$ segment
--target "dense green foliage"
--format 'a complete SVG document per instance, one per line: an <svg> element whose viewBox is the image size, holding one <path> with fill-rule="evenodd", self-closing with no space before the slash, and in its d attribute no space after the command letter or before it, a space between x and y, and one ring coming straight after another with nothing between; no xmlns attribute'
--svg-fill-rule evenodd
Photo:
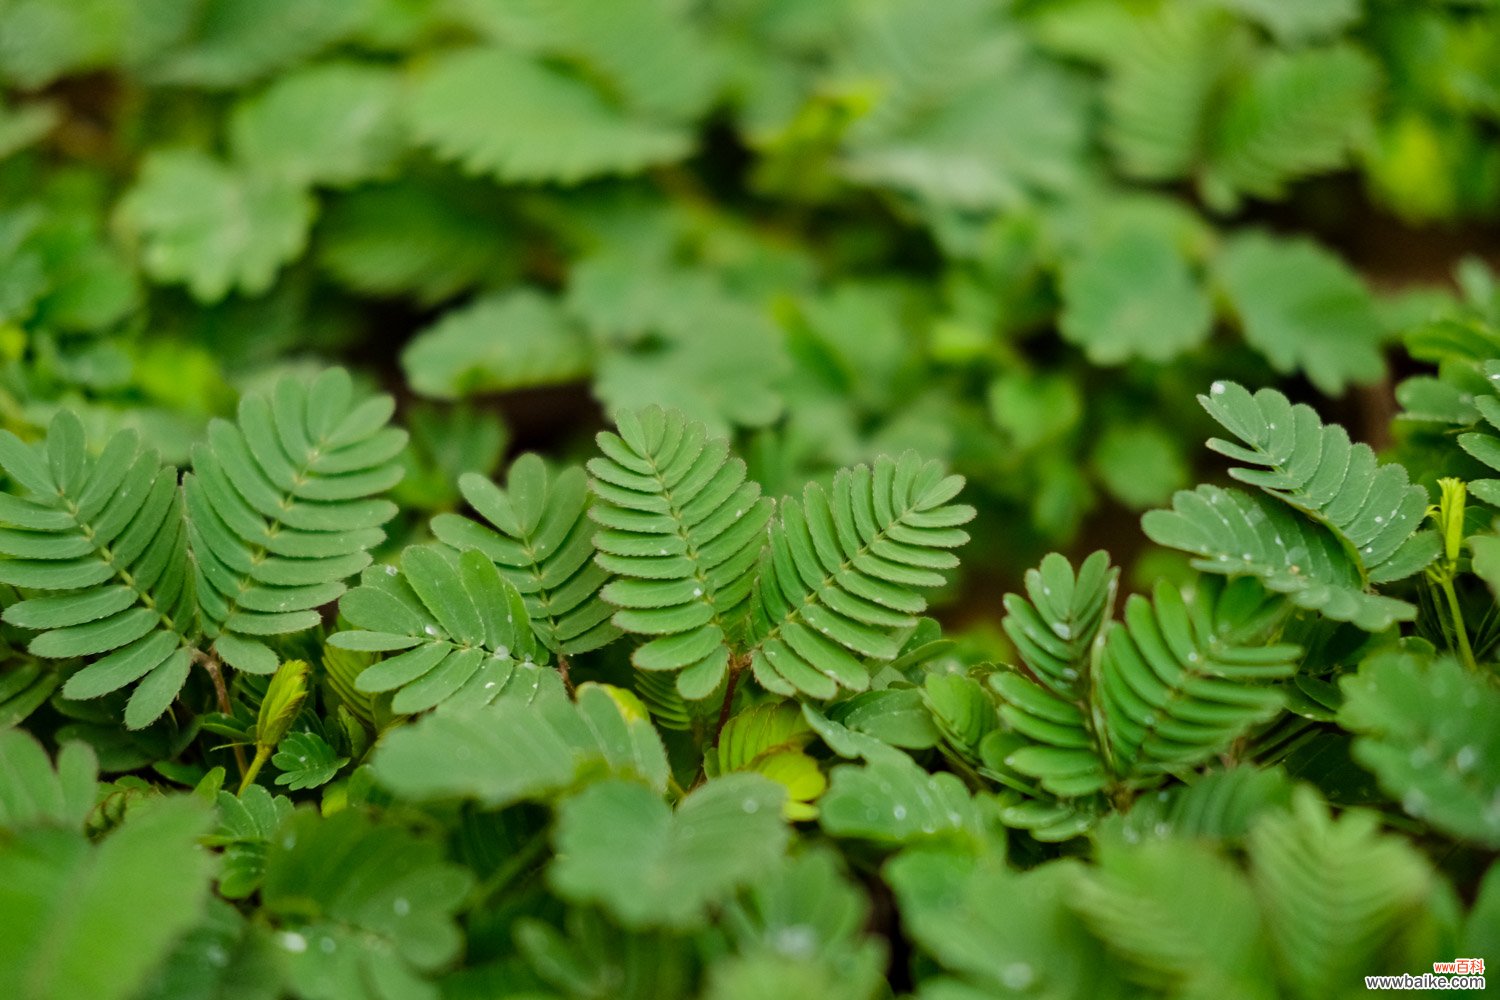
<svg viewBox="0 0 1500 1000"><path fill-rule="evenodd" d="M0 367L4 423L24 436L42 431L61 402L95 432L130 426L171 463L250 385L303 353L357 356L435 402L583 383L608 413L657 403L737 438L756 477L774 494L910 447L965 474L981 518L1007 530L984 554L1016 574L1107 504L1146 510L1192 480L1200 416L1188 396L1216 377L1259 385L1285 374L1333 395L1383 378L1382 344L1430 297L1376 298L1329 240L1380 270L1390 265L1356 222L1377 209L1416 223L1491 218L1500 208L1499 15L1486 3L1389 0L947 0L740 0L516 0L5 0L0 14ZM450 473L409 483L399 501L432 512L454 504L456 472L492 473L500 455L491 418L435 408L417 454ZM567 406L553 418L564 433L595 430L589 408Z"/></svg>
<svg viewBox="0 0 1500 1000"><path fill-rule="evenodd" d="M1196 572L1118 601L1120 574L1102 551L1075 565L1053 553L1002 603L1010 652L995 660L943 638L921 595L955 565L973 509L954 501L964 482L912 453L846 469L795 497L767 500L723 440L675 410L624 411L584 473L523 455L502 490L477 475L464 480L477 519L446 513L390 563L370 565L403 435L385 430L389 400L355 398L342 368L243 398L238 424L215 423L180 480L124 431L93 454L75 416L63 410L42 442L3 438L5 580L19 591L4 619L21 634L6 676L6 716L31 730L0 731L0 925L6 995L49 997L881 997L908 985L920 997L1324 997L1363 994L1363 975L1419 969L1492 944L1499 921L1500 771L1496 532L1461 478L1443 478L1433 505L1408 474L1277 392L1215 382L1201 403L1240 443L1214 439L1248 490L1201 485L1143 519L1153 540L1189 552ZM1482 415L1500 406L1485 326L1451 323L1411 338L1440 356L1439 374L1406 382L1402 395L1457 400L1473 412L1404 415L1403 447L1436 471L1472 471ZM877 917L871 893L884 884L901 918ZM336 625L306 610L338 598Z"/></svg>
<svg viewBox="0 0 1500 1000"><path fill-rule="evenodd" d="M1409 232L1462 244L1500 209L1500 8L1468 0L0 0L0 996L22 1000L642 1000L1345 997L1365 994L1363 977L1500 954L1500 287L1478 258L1389 272Z"/></svg>

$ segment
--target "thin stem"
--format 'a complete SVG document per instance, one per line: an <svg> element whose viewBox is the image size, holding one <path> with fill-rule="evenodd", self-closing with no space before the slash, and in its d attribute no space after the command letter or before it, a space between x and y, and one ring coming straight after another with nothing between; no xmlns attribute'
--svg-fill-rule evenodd
<svg viewBox="0 0 1500 1000"><path fill-rule="evenodd" d="M222 671L216 657L211 654L198 652L199 661L211 678L214 686L219 709L226 716L232 716L232 709ZM253 776L253 772L247 771L247 764L242 747L237 744L232 748L239 772L245 777L241 787L241 792Z"/></svg>
<svg viewBox="0 0 1500 1000"><path fill-rule="evenodd" d="M1479 668L1468 635L1461 608L1451 576L1439 579L1439 584L1446 598L1461 660L1469 671L1478 673Z"/></svg>
<svg viewBox="0 0 1500 1000"><path fill-rule="evenodd" d="M725 695L721 706L712 741L712 746L717 746L723 729L730 718L734 696L742 667L737 657L731 664Z"/></svg>
<svg viewBox="0 0 1500 1000"><path fill-rule="evenodd" d="M243 776L237 794L242 797L245 792L253 783L260 770L273 751L273 747L262 745L257 745L257 751L247 770L243 766L243 756L239 745L234 748L237 756L241 760Z"/></svg>

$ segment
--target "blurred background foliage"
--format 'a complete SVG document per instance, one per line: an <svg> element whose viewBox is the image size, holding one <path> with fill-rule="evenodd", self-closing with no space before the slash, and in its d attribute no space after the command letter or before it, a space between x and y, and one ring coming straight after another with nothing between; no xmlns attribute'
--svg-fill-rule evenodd
<svg viewBox="0 0 1500 1000"><path fill-rule="evenodd" d="M1415 320L1500 309L1483 256L1500 250L1500 9L1488 3L1380 0L470 0L0 0L0 424L33 438L60 404L84 413L92 438L127 424L179 463L209 417L230 412L238 393L292 367L340 359L400 397L416 443L399 496L409 542L429 513L458 506L457 472L492 472L519 447L570 453L616 408L661 402L733 435L772 496L878 453L912 447L967 474L981 519L965 563L1011 582L1048 547L1104 542L1129 561L1135 514L1195 480L1206 423L1193 394L1215 377L1283 387L1373 436L1391 417L1387 341Z"/></svg>

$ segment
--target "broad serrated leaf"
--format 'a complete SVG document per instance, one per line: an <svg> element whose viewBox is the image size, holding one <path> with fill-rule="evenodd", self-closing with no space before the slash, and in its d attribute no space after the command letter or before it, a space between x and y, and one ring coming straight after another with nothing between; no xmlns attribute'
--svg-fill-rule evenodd
<svg viewBox="0 0 1500 1000"><path fill-rule="evenodd" d="M400 93L398 76L390 69L352 63L330 63L306 68L280 78L265 91L237 106L230 123L232 147L238 160L262 176L280 177L294 183L347 186L381 176L392 167L405 139L396 114Z"/></svg>
<svg viewBox="0 0 1500 1000"><path fill-rule="evenodd" d="M550 182L574 183L600 176L634 173L653 165L672 162L686 156L694 144L691 134L680 127L632 114L613 104L588 81L518 52L496 47L452 51L433 60L415 81L408 105L414 135L443 159L456 161L469 173L490 175L502 181L523 183ZM489 99L496 94L507 95L503 102Z"/></svg>
<svg viewBox="0 0 1500 1000"><path fill-rule="evenodd" d="M120 827L98 844L91 844L78 829L33 829L0 843L0 994L30 1000L74 1000L81 997L127 1000L141 988L154 965L165 958L174 941L196 922L208 898L213 857L196 842L207 826L207 812L200 801L177 797L139 804Z"/></svg>
<svg viewBox="0 0 1500 1000"><path fill-rule="evenodd" d="M781 859L789 834L780 816L784 792L778 784L755 774L733 774L709 781L683 799L675 812L646 787L612 780L595 784L560 804L554 839L556 855L547 872L550 885L567 900L601 905L626 927L690 927L703 917L706 908Z"/></svg>
<svg viewBox="0 0 1500 1000"><path fill-rule="evenodd" d="M1375 773L1384 791L1402 804L1407 813L1450 834L1491 846L1500 846L1500 732L1491 724L1500 712L1500 694L1484 677L1468 672L1448 657L1429 660L1410 653L1389 653L1367 660L1356 675L1345 677L1339 684L1346 698L1338 713L1338 722L1358 736L1351 751L1356 761Z"/></svg>
<svg viewBox="0 0 1500 1000"><path fill-rule="evenodd" d="M949 773L928 774L902 752L886 748L862 766L845 764L832 769L830 788L820 801L820 824L832 836L866 839L891 846L935 840L969 844L981 831L978 813L962 780Z"/></svg>
<svg viewBox="0 0 1500 1000"><path fill-rule="evenodd" d="M662 743L644 713L629 694L595 684L580 685L577 704L569 701L555 679L542 683L531 697L512 692L488 705L470 709L446 709L386 735L375 755L373 767L378 781L403 797L415 800L467 798L493 808L524 800L547 799L578 783L609 776L639 780L659 795L667 787L668 765Z"/></svg>
<svg viewBox="0 0 1500 1000"><path fill-rule="evenodd" d="M591 372L593 353L581 330L571 323L552 299L526 289L494 293L445 314L440 321L417 334L402 351L401 363L414 390L426 396L443 399L456 399L508 390L556 385L581 380Z"/></svg>
<svg viewBox="0 0 1500 1000"><path fill-rule="evenodd" d="M1338 258L1306 238L1278 238L1257 231L1233 236L1214 265L1215 278L1232 305L1246 341L1262 353L1280 373L1303 373L1321 390L1330 395L1340 395L1347 386L1374 383L1386 370L1380 349L1383 334L1370 293L1361 279Z"/></svg>
<svg viewBox="0 0 1500 1000"><path fill-rule="evenodd" d="M377 824L360 812L347 809L325 818L305 808L283 823L270 846L260 893L263 917L279 930L275 937L292 990L313 1000L344 1000L348 997L430 996L434 990L424 981L459 953L464 939L453 916L473 885L470 872L445 860L440 842L416 836L397 824Z"/></svg>
<svg viewBox="0 0 1500 1000"><path fill-rule="evenodd" d="M138 242L143 269L161 283L184 284L200 302L215 303L235 289L253 295L269 290L281 266L304 251L314 209L311 198L290 181L251 173L192 150L160 150L147 155L136 183L119 204L122 223Z"/></svg>
<svg viewBox="0 0 1500 1000"><path fill-rule="evenodd" d="M1180 247L1173 244L1168 234L1153 228L1119 228L1092 240L1077 258L1064 261L1061 271L1062 313L1059 326L1064 337L1082 348L1092 363L1103 365L1118 364L1134 359L1165 362L1199 345L1208 337L1212 323L1212 309L1208 295Z"/></svg>

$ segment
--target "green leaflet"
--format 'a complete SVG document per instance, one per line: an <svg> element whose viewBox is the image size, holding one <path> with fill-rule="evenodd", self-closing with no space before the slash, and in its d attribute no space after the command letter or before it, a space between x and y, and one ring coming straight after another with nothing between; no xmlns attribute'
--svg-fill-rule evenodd
<svg viewBox="0 0 1500 1000"><path fill-rule="evenodd" d="M538 648L521 596L482 553L472 550L459 554L440 546L410 546L401 554L401 566L375 566L366 570L359 585L340 601L341 616L356 628L329 636L330 644L340 648L393 654L362 671L353 682L356 691L368 693L395 691L391 710L402 715L425 710L447 701L469 705L486 704L501 696L512 684L528 685L534 659L546 655Z"/></svg>
<svg viewBox="0 0 1500 1000"><path fill-rule="evenodd" d="M223 791L217 795L218 825L205 842L223 849L218 885L219 894L230 900L247 898L259 888L264 872L267 853L271 842L280 826L293 812L293 804L286 796L272 794L265 787L251 784L239 797Z"/></svg>
<svg viewBox="0 0 1500 1000"><path fill-rule="evenodd" d="M1410 483L1406 470L1398 464L1379 464L1368 445L1352 444L1342 426L1324 425L1311 408L1303 404L1294 405L1281 393L1264 388L1253 395L1234 383L1217 382L1199 403L1240 442L1211 439L1209 447L1246 466L1231 470L1232 476L1292 505L1338 533L1365 579L1386 584L1418 572L1432 556L1431 539L1418 535L1427 503L1426 490Z"/></svg>
<svg viewBox="0 0 1500 1000"><path fill-rule="evenodd" d="M1351 810L1334 821L1324 803L1304 788L1294 797L1290 814L1265 816L1251 832L1248 845L1251 881L1292 995L1308 998L1325 996L1369 970L1386 969L1394 972L1415 961L1433 907L1433 874L1426 859L1407 843L1378 831L1376 814Z"/></svg>
<svg viewBox="0 0 1500 1000"><path fill-rule="evenodd" d="M1500 707L1500 695L1484 677L1473 675L1449 658L1428 659L1411 654L1390 653L1368 659L1357 673L1340 681L1345 699L1337 717L1340 724L1360 735L1353 746L1354 759L1377 775L1383 790L1400 802L1406 812L1451 834L1492 846L1500 842L1500 737L1491 723Z"/></svg>
<svg viewBox="0 0 1500 1000"><path fill-rule="evenodd" d="M1074 907L1091 927L1134 967L1132 977L1144 987L1164 989L1175 995L1194 997L1232 996L1270 1000L1278 995L1266 971L1271 964L1265 940L1265 929L1250 885L1235 865L1213 847L1200 842L1156 840L1137 847L1101 850L1097 868L1078 882Z"/></svg>
<svg viewBox="0 0 1500 1000"><path fill-rule="evenodd" d="M492 808L530 799L544 800L590 777L614 776L637 779L658 794L665 790L668 773L667 758L654 728L614 690L591 683L579 687L577 704L569 701L556 680L543 680L530 697L513 691L487 705L465 710L450 708L388 735L375 757L374 770L378 781L408 799L472 798Z"/></svg>
<svg viewBox="0 0 1500 1000"><path fill-rule="evenodd" d="M1395 622L1415 619L1417 609L1403 600L1368 592L1361 568L1336 533L1270 500L1207 485L1175 494L1172 511L1149 511L1142 519L1143 530L1154 542L1194 554L1193 567L1201 571L1229 576L1252 576L1269 590L1286 595L1297 606L1316 610L1330 619L1351 622L1370 632L1382 632ZM1391 569L1405 576L1407 567L1421 568L1436 550L1436 537L1427 532L1413 537Z"/></svg>
<svg viewBox="0 0 1500 1000"><path fill-rule="evenodd" d="M237 423L211 422L207 442L193 449L193 472L184 481L202 607L219 655L240 669L266 673L276 662L259 638L303 630L319 623L319 608L344 594L345 580L370 564L368 550L385 538L380 526L396 514L394 505L379 497L397 483L404 472L397 459L408 438L404 431L386 426L395 404L388 396L357 396L348 372L333 367L310 381L284 377L268 392L250 394L241 399Z"/></svg>
<svg viewBox="0 0 1500 1000"><path fill-rule="evenodd" d="M858 838L891 845L936 841L964 844L979 841L983 832L981 814L960 779L949 773L928 774L905 754L885 747L861 766L842 764L832 770L830 788L820 802L820 821L824 830L833 836Z"/></svg>
<svg viewBox="0 0 1500 1000"><path fill-rule="evenodd" d="M553 474L538 456L527 453L513 461L503 490L482 476L470 473L460 477L458 486L469 505L482 522L450 513L434 517L431 526L435 537L458 550L477 550L492 560L503 577L521 593L541 643L558 655L582 653L606 644L621 634L608 620L613 610L598 594L610 574L595 563L591 524L585 517L591 501L584 470L573 465Z"/></svg>
<svg viewBox="0 0 1500 1000"><path fill-rule="evenodd" d="M1490 468L1500 471L1500 440L1490 429L1500 429L1500 395L1493 392L1493 386L1500 381L1500 361L1485 361L1481 370L1485 380L1486 393L1478 394L1465 394L1465 399L1473 408L1477 417L1482 418L1482 429L1469 431L1458 436L1458 444L1468 454ZM1500 480L1489 478L1474 480L1468 484L1471 492L1492 505L1500 505ZM1457 421L1462 423L1479 422L1471 420Z"/></svg>
<svg viewBox="0 0 1500 1000"><path fill-rule="evenodd" d="M9 432L0 432L0 464L25 493L5 494L0 506L0 554L0 581L45 594L11 604L5 611L6 622L40 632L28 645L39 657L95 657L94 661L70 677L63 692L69 698L94 698L136 683L125 714L128 726L139 729L158 718L175 698L187 676L198 613L181 498L174 471L162 467L155 453L141 449L137 435L126 430L114 436L97 458L86 451L82 425L71 412L60 411L41 446L26 445Z"/></svg>
<svg viewBox="0 0 1500 1000"><path fill-rule="evenodd" d="M711 780L682 800L675 813L654 793L641 786L611 779L594 785L561 803L554 838L557 854L548 871L549 882L561 896L572 900L599 904L627 927L686 927L701 918L707 907L780 860L789 834L779 815L784 794L778 785L756 774L734 774Z"/></svg>
<svg viewBox="0 0 1500 1000"><path fill-rule="evenodd" d="M784 499L772 524L751 603L751 664L758 682L784 696L800 692L815 698L830 699L842 688L858 691L868 688L870 672L862 659L893 661L900 651L893 631L914 626L926 603L919 590L944 584L942 571L958 565L953 550L969 540L960 526L974 517L973 507L950 503L963 486L963 477L945 475L940 464L908 452L897 459L882 455L872 466L861 465L835 473L831 491L809 484L800 500Z"/></svg>
<svg viewBox="0 0 1500 1000"><path fill-rule="evenodd" d="M1174 586L1159 582L1150 601L1133 594L1124 608L1123 624L1108 631L1095 685L1097 703L1102 709L1114 766L1122 775L1141 776L1191 767L1208 759L1258 723L1270 718L1282 707L1282 693L1273 683L1294 674L1301 651L1296 645L1271 643L1283 613L1280 602L1269 599L1249 580L1221 587L1205 585L1191 606Z"/></svg>
<svg viewBox="0 0 1500 1000"><path fill-rule="evenodd" d="M1285 771L1276 767L1265 769L1251 765L1240 765L1225 770L1209 772L1193 781L1137 800L1129 814L1109 817L1096 828L1095 836L1102 840L1118 839L1131 844L1150 838L1184 837L1238 841L1244 837L1260 814L1287 807L1294 788Z"/></svg>
<svg viewBox="0 0 1500 1000"><path fill-rule="evenodd" d="M706 699L723 683L729 669L730 645L741 632L772 506L755 482L747 481L744 461L728 456L728 443L677 412L651 408L619 417L619 434L601 433L597 439L602 455L589 461L590 487L596 498L588 513L600 529L594 536L597 566L619 577L604 588L600 596L618 609L611 620L623 631L655 637L635 650L631 659L639 670L678 671L677 688L685 699Z"/></svg>
<svg viewBox="0 0 1500 1000"><path fill-rule="evenodd" d="M1075 697L1086 683L1092 645L1112 612L1120 572L1110 564L1107 552L1093 552L1075 571L1064 557L1050 553L1037 568L1025 572L1026 595L1007 594L1003 601L1006 612L1002 627L1037 680L1062 697Z"/></svg>
<svg viewBox="0 0 1500 1000"><path fill-rule="evenodd" d="M618 997L624 1000L644 1000L681 995L690 990L694 959L681 937L665 931L624 931L596 909L576 907L567 909L561 929L538 919L524 918L516 924L516 946L535 975L568 997ZM481 983L481 988L503 989L517 971L501 965L490 983Z"/></svg>
<svg viewBox="0 0 1500 1000"><path fill-rule="evenodd" d="M332 780L339 770L350 761L348 757L338 757L334 750L323 738L311 733L298 732L287 735L277 746L277 751L270 761L281 773L275 779L276 784L295 790L319 787Z"/></svg>
<svg viewBox="0 0 1500 1000"><path fill-rule="evenodd" d="M1059 996L1121 999L1139 994L1122 977L1123 970L1107 951L1096 947L1083 922L1068 907L1083 871L1079 863L1065 859L1019 874L998 865L975 865L972 859L955 851L924 850L904 852L886 865L885 874L896 894L914 942L950 976L936 981L947 984L965 983L970 992L955 992L953 996L1002 996L1028 990L1044 990Z"/></svg>
<svg viewBox="0 0 1500 1000"><path fill-rule="evenodd" d="M1233 207L1241 196L1275 197L1289 181L1343 164L1372 115L1378 70L1367 55L1350 45L1337 44L1268 54L1255 65L1229 98L1208 144L1208 165L1199 181L1207 200L1221 207Z"/></svg>
<svg viewBox="0 0 1500 1000"><path fill-rule="evenodd" d="M58 752L55 768L43 746L25 732L11 730L0 732L0 813L0 829L13 833L35 826L55 826L80 829L94 805L97 776L97 762L94 752L84 744L68 743Z"/></svg>
<svg viewBox="0 0 1500 1000"><path fill-rule="evenodd" d="M863 931L869 917L869 903L842 871L835 855L826 849L813 849L788 859L755 881L746 894L728 908L724 918L745 959L716 972L711 995L717 997L750 997L774 995L807 995L872 998L883 988L882 964L885 958L883 945ZM802 994L798 988L816 987L813 993ZM792 994L778 992L790 987Z"/></svg>
<svg viewBox="0 0 1500 1000"><path fill-rule="evenodd" d="M505 0L475 0L467 5L466 14L480 30L502 41L519 36L527 38L530 47L559 59L587 63L629 107L674 121L701 114L717 93L717 77L722 74L698 13L681 11L663 0L624 0L601 9L585 0L510 3ZM631 39L628 53L618 42L621 38Z"/></svg>

